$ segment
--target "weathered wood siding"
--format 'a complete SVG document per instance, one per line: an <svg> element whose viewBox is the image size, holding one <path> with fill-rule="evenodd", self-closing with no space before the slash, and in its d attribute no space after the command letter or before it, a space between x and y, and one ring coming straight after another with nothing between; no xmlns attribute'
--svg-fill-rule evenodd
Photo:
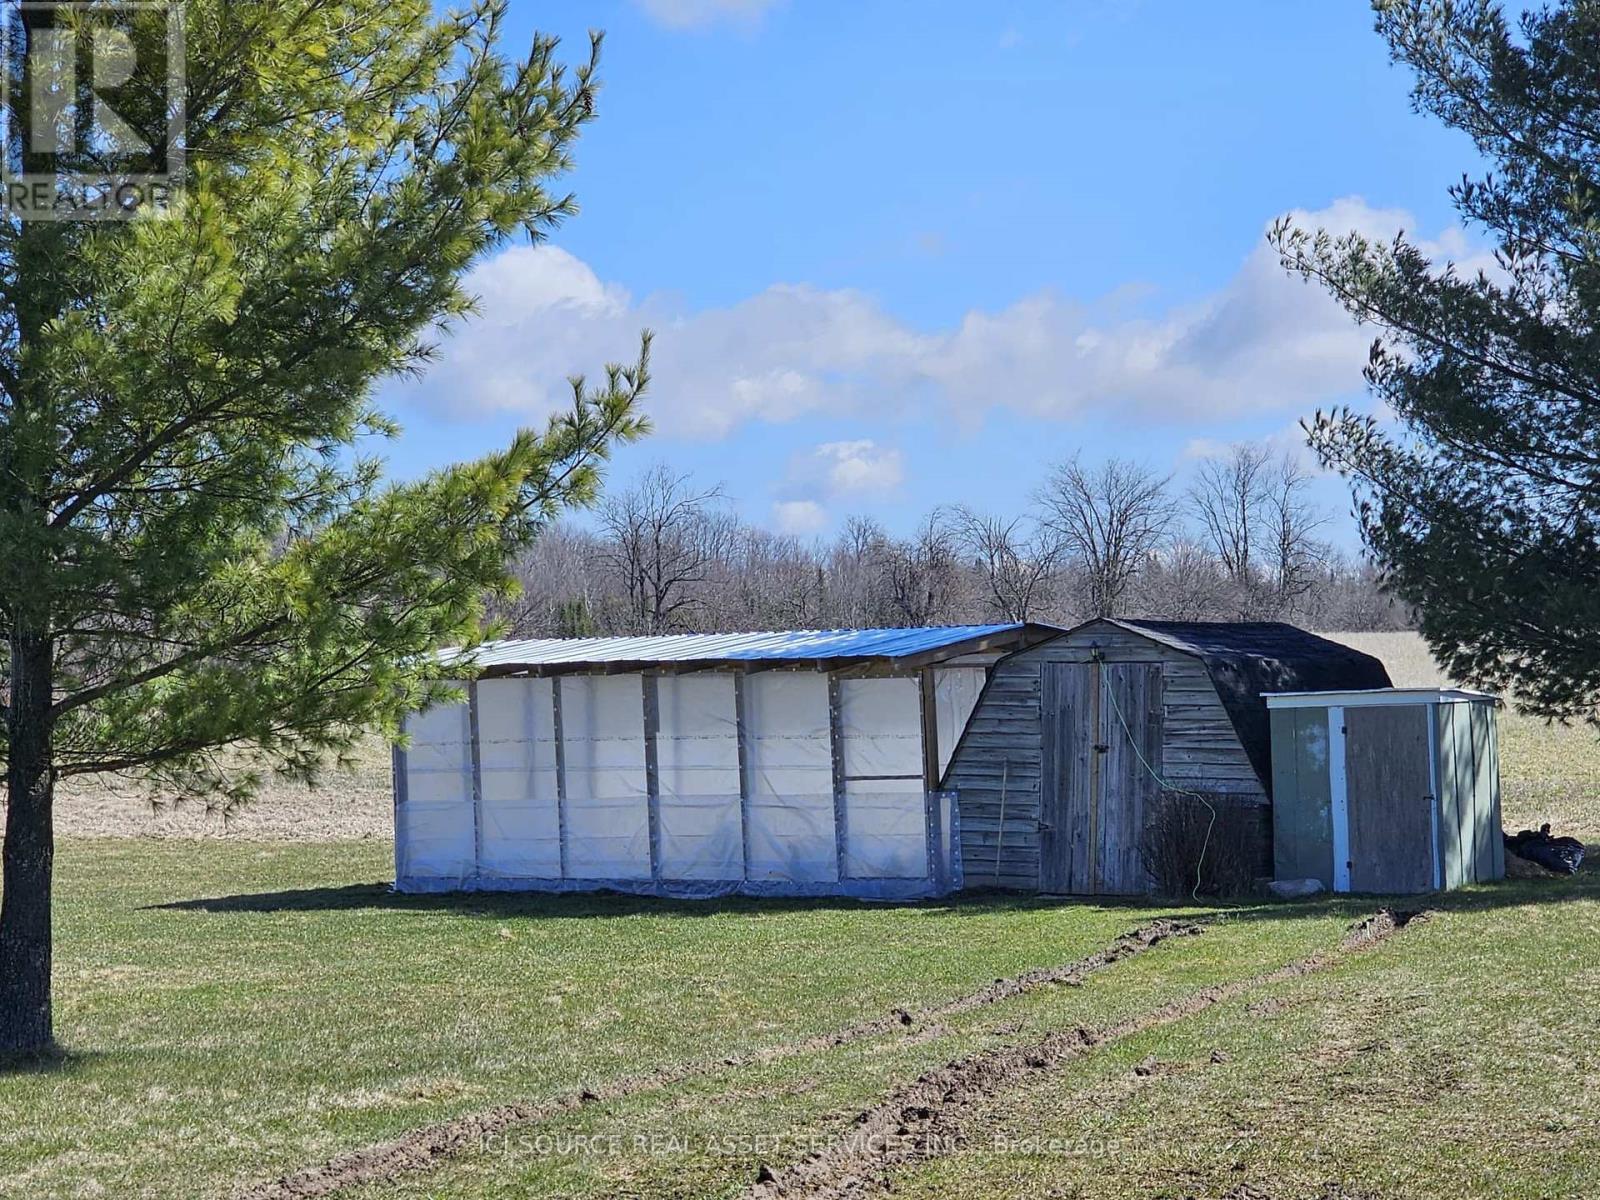
<svg viewBox="0 0 1600 1200"><path fill-rule="evenodd" d="M991 886L1031 891L1040 887L1041 780L1044 774L1040 667L1046 664L1090 663L1098 649L1106 663L1149 663L1161 666L1162 727L1160 771L1173 785L1236 795L1245 803L1266 804L1266 793L1238 740L1209 674L1199 659L1134 632L1098 622L1001 660L995 667L945 774L944 785L959 792L964 873L968 887Z"/></svg>
<svg viewBox="0 0 1600 1200"><path fill-rule="evenodd" d="M1098 673L1092 666L1045 663L1040 665L1042 769L1040 788L1038 889L1049 892L1093 891L1091 880L1095 774L1100 766L1092 748L1099 735Z"/></svg>
<svg viewBox="0 0 1600 1200"><path fill-rule="evenodd" d="M964 877L968 886L995 886L1032 891L1038 888L1041 761L1040 661L1018 658L1000 661L993 671L948 766L943 785L958 792Z"/></svg>
<svg viewBox="0 0 1600 1200"><path fill-rule="evenodd" d="M1157 776L1163 771L1163 663L1107 663L1101 666L1103 700L1097 741L1107 749L1099 756L1099 809L1091 825L1095 841L1089 888L1079 889L1099 894L1137 894L1151 891L1155 883L1143 866L1143 845L1146 822L1153 816L1162 788Z"/></svg>

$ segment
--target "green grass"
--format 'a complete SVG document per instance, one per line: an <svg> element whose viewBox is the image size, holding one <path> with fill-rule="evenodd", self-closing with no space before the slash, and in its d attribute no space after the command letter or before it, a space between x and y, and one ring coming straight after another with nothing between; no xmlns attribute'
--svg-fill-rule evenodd
<svg viewBox="0 0 1600 1200"><path fill-rule="evenodd" d="M66 843L58 859L57 1033L73 1057L57 1072L0 1077L0 1195L73 1195L79 1181L112 1195L201 1196L441 1117L666 1064L764 1046L962 991L1035 964L1079 958L1129 925L1127 912L1087 907L1063 921L1048 907L1025 903L887 908L856 904L741 902L705 906L603 898L399 898L377 883L392 872L382 846L118 841ZM282 894L280 911L162 905L251 892Z"/></svg>
<svg viewBox="0 0 1600 1200"><path fill-rule="evenodd" d="M712 1061L967 992L1001 975L1078 958L1149 916L1178 909L982 898L920 906L751 902L692 905L612 898L395 898L374 884L389 873L382 845L68 841L59 860L58 1028L69 1057L55 1068L0 1075L0 1196L224 1197L246 1184L433 1121L687 1061ZM973 1113L973 1149L899 1174L896 1188L915 1196L1222 1195L1243 1181L1272 1196L1315 1195L1328 1183L1393 1196L1571 1194L1600 1191L1600 1099L1593 1017L1600 999L1600 875L1503 885L1443 897L1443 915L1339 966L1106 1047ZM436 1170L348 1193L356 1197L729 1196L798 1152L801 1137L831 1137L898 1083L971 1050L1076 1024L1101 1025L1331 947L1370 900L1233 910L1200 938L1170 942L1091 977L1083 987L1047 989L951 1020L921 1040L898 1033L756 1066L720 1068L693 1080L598 1105L456 1157ZM997 1135L1064 1137L1100 1154L992 1153ZM618 1138L617 1153L551 1153L533 1137L584 1132ZM1135 1077L1131 1065L1153 1054L1180 1069ZM190 904L228 895L266 899Z"/></svg>
<svg viewBox="0 0 1600 1200"><path fill-rule="evenodd" d="M1582 885L1498 887L1444 900L1445 910L1428 923L1337 969L1274 988L1268 999L1227 1004L1179 1024L1131 1039L1103 1057L1011 1098L972 1131L978 1147L1011 1144L1026 1136L1057 1138L1064 1146L1112 1146L1108 1153L959 1155L910 1176L900 1192L907 1197L1161 1196L1490 1197L1592 1196L1600 1192L1600 1098L1592 1084L1600 1065L1591 1014L1600 990L1600 890L1592 873ZM1151 1057L1173 1069L1141 1078L1131 1068Z"/></svg>

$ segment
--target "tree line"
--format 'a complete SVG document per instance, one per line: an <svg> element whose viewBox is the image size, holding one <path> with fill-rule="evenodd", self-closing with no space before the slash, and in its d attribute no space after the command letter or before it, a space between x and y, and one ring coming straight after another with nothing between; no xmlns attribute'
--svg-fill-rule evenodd
<svg viewBox="0 0 1600 1200"><path fill-rule="evenodd" d="M704 485L662 463L600 503L593 525L556 524L517 560L520 595L500 601L496 612L510 637L571 636L799 628L903 626L1029 620L1068 624L1101 615L1197 620L1284 620L1319 629L1393 629L1409 627L1409 611L1386 594L1373 566L1339 551L1323 536L1332 520L1309 497L1310 476L1292 456L1260 443L1242 443L1201 461L1187 486L1138 463L1114 458L1092 464L1077 456L1054 467L1021 514L992 514L961 506L936 507L906 537L893 536L871 517L851 516L832 540L809 540L766 530L739 519L721 485Z"/></svg>

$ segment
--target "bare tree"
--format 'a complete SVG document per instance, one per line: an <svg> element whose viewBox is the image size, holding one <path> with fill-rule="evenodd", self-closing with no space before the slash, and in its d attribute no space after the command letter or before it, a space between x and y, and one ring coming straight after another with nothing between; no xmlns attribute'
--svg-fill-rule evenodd
<svg viewBox="0 0 1600 1200"><path fill-rule="evenodd" d="M955 512L955 531L959 546L974 560L984 575L989 609L1006 621L1023 622L1036 619L1042 606L1049 602L1051 588L1062 553L1062 540L1050 528L1022 517L1008 519L974 512L962 506Z"/></svg>
<svg viewBox="0 0 1600 1200"><path fill-rule="evenodd" d="M1019 518L937 509L906 539L895 538L871 518L851 517L831 544L815 545L743 524L725 506L721 489L698 486L661 466L604 504L594 530L573 524L553 526L514 568L523 585L520 596L492 598L492 612L517 636L921 624L1007 619L1073 623L1101 613L1136 614L1183 620L1286 618L1313 628L1400 628L1412 622L1411 611L1390 601L1368 563L1338 555L1316 537L1328 519L1312 503L1309 478L1293 458L1267 454L1254 447L1236 463L1232 452L1187 493L1195 512L1192 538L1176 526L1167 480L1124 462L1086 468L1075 460L1058 469L1041 495L1039 512ZM1197 510L1206 481L1232 483L1232 502L1212 525Z"/></svg>
<svg viewBox="0 0 1600 1200"><path fill-rule="evenodd" d="M1328 524L1329 517L1312 506L1309 496L1311 477L1290 455L1284 453L1263 485L1262 507L1272 585L1280 612L1311 590L1328 555L1328 547L1315 537L1316 532Z"/></svg>
<svg viewBox="0 0 1600 1200"><path fill-rule="evenodd" d="M1242 443L1230 447L1224 454L1203 459L1198 465L1188 496L1205 538L1228 578L1247 586L1254 582L1255 535L1260 524L1273 466L1271 449L1262 444Z"/></svg>
<svg viewBox="0 0 1600 1200"><path fill-rule="evenodd" d="M743 527L734 539L733 558L715 580L726 601L718 627L727 629L750 628L796 629L812 627L820 621L824 591L824 572L818 556L793 537L773 534L762 529Z"/></svg>
<svg viewBox="0 0 1600 1200"><path fill-rule="evenodd" d="M886 563L892 548L887 534L877 522L867 517L853 516L848 518L822 565L824 585L821 603L824 623L841 627L863 627L881 623L885 617L879 610L881 595L880 579L888 569Z"/></svg>
<svg viewBox="0 0 1600 1200"><path fill-rule="evenodd" d="M1298 604L1309 627L1329 631L1396 630L1416 628L1416 614L1412 609L1386 592L1377 568L1370 561L1355 560L1330 549L1324 562L1313 571L1313 584Z"/></svg>
<svg viewBox="0 0 1600 1200"><path fill-rule="evenodd" d="M961 566L956 551L956 539L947 510L936 508L921 524L912 539L890 544L880 579L892 624L919 626L952 621L957 610Z"/></svg>
<svg viewBox="0 0 1600 1200"><path fill-rule="evenodd" d="M1095 616L1117 615L1131 581L1143 563L1166 541L1176 513L1168 492L1169 478L1127 460L1112 459L1095 469L1085 468L1076 456L1057 466L1038 496L1046 526L1059 536L1064 547L1082 565L1088 590L1088 610Z"/></svg>
<svg viewBox="0 0 1600 1200"><path fill-rule="evenodd" d="M1214 619L1229 607L1230 582L1218 558L1206 547L1189 540L1178 540L1156 557L1146 568L1137 586L1138 608L1142 614L1165 619L1185 621Z"/></svg>
<svg viewBox="0 0 1600 1200"><path fill-rule="evenodd" d="M632 633L656 633L696 626L691 613L705 601L696 588L705 582L717 563L726 561L739 524L724 508L724 494L720 485L699 491L690 486L688 474L677 475L660 463L648 471L635 486L612 497L600 509L599 523L609 539L603 555L621 577L626 607L625 624Z"/></svg>
<svg viewBox="0 0 1600 1200"><path fill-rule="evenodd" d="M1327 549L1313 536L1328 520L1311 505L1308 494L1310 476L1289 453L1274 453L1268 445L1245 442L1201 463L1189 495L1195 517L1213 553L1234 586L1232 607L1238 616L1282 617L1312 586Z"/></svg>
<svg viewBox="0 0 1600 1200"><path fill-rule="evenodd" d="M606 601L608 586L599 569L605 551L599 536L563 522L552 525L517 561L512 570L520 586L516 596L491 598L490 616L502 622L512 636L583 636L600 632L600 612Z"/></svg>

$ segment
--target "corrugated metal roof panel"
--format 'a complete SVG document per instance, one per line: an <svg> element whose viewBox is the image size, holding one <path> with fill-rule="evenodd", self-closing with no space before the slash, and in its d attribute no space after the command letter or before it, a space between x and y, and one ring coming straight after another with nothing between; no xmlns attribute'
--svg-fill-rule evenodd
<svg viewBox="0 0 1600 1200"><path fill-rule="evenodd" d="M480 668L572 666L642 663L809 661L832 659L897 659L918 656L1004 634L1036 629L1045 637L1055 632L1044 627L1007 623L999 624L910 628L826 630L747 633L507 640L484 643L473 657Z"/></svg>

